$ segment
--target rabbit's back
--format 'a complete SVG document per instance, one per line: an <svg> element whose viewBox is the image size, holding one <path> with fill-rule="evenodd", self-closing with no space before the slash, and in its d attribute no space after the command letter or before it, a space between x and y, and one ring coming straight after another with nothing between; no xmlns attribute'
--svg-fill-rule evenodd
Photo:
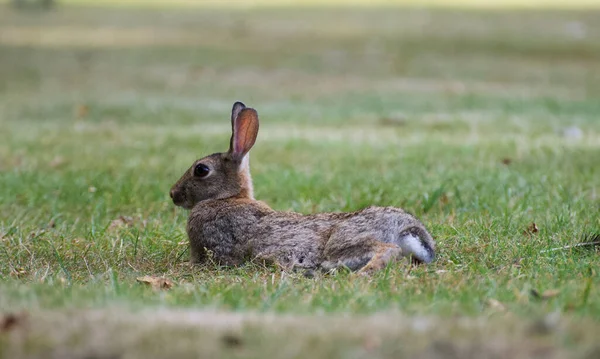
<svg viewBox="0 0 600 359"><path fill-rule="evenodd" d="M305 215L293 212L274 212L262 217L254 235L252 246L255 250L258 257L271 259L288 268L296 268L315 269L319 267L324 260L324 248L333 229L340 219L348 217L348 213L324 213L309 215Z"/></svg>

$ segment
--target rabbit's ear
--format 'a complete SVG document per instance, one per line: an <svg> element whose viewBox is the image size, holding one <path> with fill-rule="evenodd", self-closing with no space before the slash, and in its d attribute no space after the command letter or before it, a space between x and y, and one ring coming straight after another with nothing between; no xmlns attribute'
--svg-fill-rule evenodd
<svg viewBox="0 0 600 359"><path fill-rule="evenodd" d="M242 107L234 118L237 102L232 111L232 137L231 137L229 153L234 160L242 160L255 143L257 137L259 126L258 115L255 109ZM245 106L243 104L239 103L241 106Z"/></svg>
<svg viewBox="0 0 600 359"><path fill-rule="evenodd" d="M233 104L231 116L232 125L233 127L234 123L235 120L238 116L241 111L247 107L243 104L244 103L238 101Z"/></svg>

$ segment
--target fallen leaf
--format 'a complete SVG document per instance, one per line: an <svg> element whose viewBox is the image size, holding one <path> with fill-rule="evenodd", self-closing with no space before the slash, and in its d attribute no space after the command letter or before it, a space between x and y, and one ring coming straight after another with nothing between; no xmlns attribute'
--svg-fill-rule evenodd
<svg viewBox="0 0 600 359"><path fill-rule="evenodd" d="M560 291L556 289L545 290L541 295L542 300L543 299L547 299L555 297L559 295L560 293Z"/></svg>
<svg viewBox="0 0 600 359"><path fill-rule="evenodd" d="M108 230L113 230L118 229L124 227L128 227L132 225L133 223L133 219L132 217L124 216L120 216L119 218L112 220L108 228Z"/></svg>
<svg viewBox="0 0 600 359"><path fill-rule="evenodd" d="M19 313L17 314L13 313L9 313L4 315L0 318L0 332L7 332L13 329L18 326L23 324L26 318L26 313Z"/></svg>
<svg viewBox="0 0 600 359"><path fill-rule="evenodd" d="M496 310L502 311L506 311L506 307L504 304L497 300L492 298L489 298L487 301L488 306L493 309Z"/></svg>
<svg viewBox="0 0 600 359"><path fill-rule="evenodd" d="M140 277L136 278L137 281L151 286L154 290L166 289L170 289L173 285L172 281L168 279L163 277L149 276L142 276L144 277Z"/></svg>
<svg viewBox="0 0 600 359"><path fill-rule="evenodd" d="M545 300L558 296L560 293L560 291L556 289L547 290L541 293L535 289L531 289L530 293L533 298L540 300Z"/></svg>
<svg viewBox="0 0 600 359"><path fill-rule="evenodd" d="M534 234L538 232L539 230L536 224L537 223L531 222L533 223L530 223L526 230L523 233L523 234L528 235Z"/></svg>

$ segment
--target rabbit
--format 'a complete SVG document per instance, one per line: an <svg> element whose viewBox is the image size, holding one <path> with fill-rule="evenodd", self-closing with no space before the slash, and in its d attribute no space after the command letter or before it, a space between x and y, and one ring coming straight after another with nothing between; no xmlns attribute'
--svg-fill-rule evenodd
<svg viewBox="0 0 600 359"><path fill-rule="evenodd" d="M255 143L259 128L258 112L237 101L233 106L231 115L232 129L229 150L223 153L214 153L196 161L170 189L170 196L174 204L190 210L187 228L192 263L203 263L210 257L220 265L237 266L247 261L257 259L275 263L285 269L313 271L318 270L330 271L344 266L352 271L368 273L384 268L389 262L404 257L411 257L416 263L431 263L435 257L435 242L425 227L418 219L399 208L389 207L370 207L350 213L322 213L306 215L292 212L275 211L263 202L254 199L249 163L249 152Z"/></svg>

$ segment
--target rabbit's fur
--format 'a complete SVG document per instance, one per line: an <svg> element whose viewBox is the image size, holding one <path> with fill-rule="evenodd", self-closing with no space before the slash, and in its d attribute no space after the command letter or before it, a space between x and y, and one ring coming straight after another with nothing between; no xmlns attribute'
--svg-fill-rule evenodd
<svg viewBox="0 0 600 359"><path fill-rule="evenodd" d="M213 154L198 160L191 167L171 189L170 194L175 204L191 210L186 231L190 241L192 263L205 262L209 251L218 264L238 265L248 260L257 259L271 261L289 269L321 269L328 270L341 266L368 272L383 268L389 261L397 259L401 256L410 256L414 261L428 263L434 259L435 242L421 222L401 209L392 207L370 207L351 213L323 213L308 215L290 212L276 212L264 203L254 199L249 166L249 152L258 136L258 112L237 101L232 108L232 134L229 152Z"/></svg>

